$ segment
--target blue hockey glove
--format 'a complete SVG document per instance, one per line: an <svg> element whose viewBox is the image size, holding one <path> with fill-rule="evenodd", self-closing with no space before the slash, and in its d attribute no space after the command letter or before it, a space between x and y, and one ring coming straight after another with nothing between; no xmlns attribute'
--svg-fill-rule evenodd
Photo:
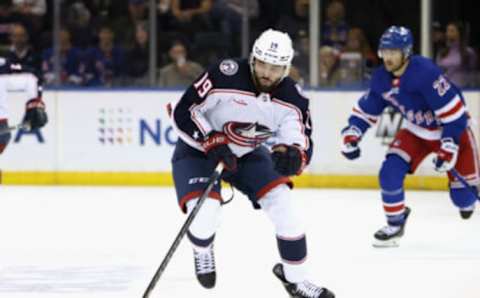
<svg viewBox="0 0 480 298"><path fill-rule="evenodd" d="M300 175L306 166L307 162L307 157L305 151L299 147L295 145L290 145L281 144L275 145L272 149L272 159L274 166L275 170L283 176L287 176Z"/></svg>
<svg viewBox="0 0 480 298"><path fill-rule="evenodd" d="M362 135L361 130L357 127L352 125L344 128L341 132L343 141L341 149L341 153L348 159L352 160L358 158L360 155L360 149L358 145L361 139Z"/></svg>
<svg viewBox="0 0 480 298"><path fill-rule="evenodd" d="M442 138L440 148L436 153L436 155L433 160L435 166L435 170L439 172L446 172L451 170L455 165L458 157L458 153L459 147L452 138Z"/></svg>
<svg viewBox="0 0 480 298"><path fill-rule="evenodd" d="M209 134L206 138L202 145L208 158L217 162L222 162L224 165L226 171L235 172L237 168L237 158L228 146L229 141L227 136L223 133L214 131Z"/></svg>

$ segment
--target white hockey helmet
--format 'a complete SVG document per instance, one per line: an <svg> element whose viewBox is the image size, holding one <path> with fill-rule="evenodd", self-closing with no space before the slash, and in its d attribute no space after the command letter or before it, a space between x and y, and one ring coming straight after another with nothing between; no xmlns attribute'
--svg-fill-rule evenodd
<svg viewBox="0 0 480 298"><path fill-rule="evenodd" d="M288 75L290 70L291 64L294 54L291 37L286 33L271 29L268 29L261 34L255 41L253 45L250 57L250 63L253 72L253 68L254 58L267 63L275 65L286 66L282 79Z"/></svg>

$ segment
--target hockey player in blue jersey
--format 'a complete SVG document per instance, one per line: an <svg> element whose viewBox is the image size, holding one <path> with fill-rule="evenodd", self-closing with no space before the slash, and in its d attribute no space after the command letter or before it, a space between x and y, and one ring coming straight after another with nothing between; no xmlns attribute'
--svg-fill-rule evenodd
<svg viewBox="0 0 480 298"><path fill-rule="evenodd" d="M392 26L385 31L380 40L378 53L383 60L383 65L373 73L369 91L358 101L348 121L348 126L342 130L343 143L342 154L349 159L354 159L360 156L359 144L367 129L374 124L385 107L391 106L403 115L404 125L397 133L388 150L379 174L383 205L388 224L374 234L374 246L384 247L397 246L399 239L403 236L405 226L410 210L404 203L404 180L406 175L414 173L419 164L430 152L435 154L433 166L437 172L447 173L449 180L450 197L454 205L459 208L461 217L467 219L473 214L476 201L476 196L449 172L454 167L475 190L479 183L479 162L475 139L469 124L469 117L462 94L459 89L444 76L441 71L430 59L412 54L413 39L410 30L404 27Z"/></svg>
<svg viewBox="0 0 480 298"><path fill-rule="evenodd" d="M172 159L173 176L180 208L187 213L193 209L217 163L222 162L226 167L221 179L230 183L248 197L254 207L263 210L274 225L281 262L275 265L273 271L292 297L307 298L333 298L333 293L308 281L306 269L307 250L305 232L291 194L292 183L289 176L300 175L312 156L311 128L308 99L303 96L299 87L288 75L294 52L289 35L270 29L262 33L255 42L249 59L227 59L211 67L188 88L172 111L173 125L179 136ZM222 207L221 186L219 182L211 192L191 225L187 235L193 246L196 276L204 288L214 288L216 277L213 243ZM266 148L265 143L273 135L272 151ZM253 232L255 228L246 226L248 232Z"/></svg>

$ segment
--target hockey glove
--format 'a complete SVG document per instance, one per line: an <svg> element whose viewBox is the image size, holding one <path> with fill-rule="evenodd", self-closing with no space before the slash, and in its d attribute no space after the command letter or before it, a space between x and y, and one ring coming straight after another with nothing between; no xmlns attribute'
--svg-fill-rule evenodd
<svg viewBox="0 0 480 298"><path fill-rule="evenodd" d="M28 130L33 130L38 129L42 127L47 123L48 119L45 109L45 105L43 101L39 98L34 98L29 100L26 104L26 109L24 117L22 123L30 129Z"/></svg>
<svg viewBox="0 0 480 298"><path fill-rule="evenodd" d="M442 138L440 148L433 160L435 166L435 170L442 173L445 172L450 171L455 165L458 157L458 153L459 147L452 138Z"/></svg>
<svg viewBox="0 0 480 298"><path fill-rule="evenodd" d="M287 176L300 175L306 166L307 162L307 157L305 151L296 145L290 145L281 144L275 145L272 149L272 159L274 166L275 170L283 176Z"/></svg>
<svg viewBox="0 0 480 298"><path fill-rule="evenodd" d="M358 145L361 139L362 135L361 130L357 127L352 125L344 128L341 132L343 140L341 149L341 153L348 159L352 160L358 158L360 155L360 149Z"/></svg>
<svg viewBox="0 0 480 298"><path fill-rule="evenodd" d="M229 141L227 136L223 133L219 132L211 132L206 138L202 145L208 158L217 162L222 162L226 170L231 172L235 172L237 168L237 158L228 146Z"/></svg>

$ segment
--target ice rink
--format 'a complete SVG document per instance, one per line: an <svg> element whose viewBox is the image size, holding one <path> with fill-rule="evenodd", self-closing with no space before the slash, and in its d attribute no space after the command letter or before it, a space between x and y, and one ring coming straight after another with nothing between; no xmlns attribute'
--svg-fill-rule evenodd
<svg viewBox="0 0 480 298"><path fill-rule="evenodd" d="M174 191L170 188L78 187L21 187L1 186L0 194L0 298L7 298L128 298L140 298L142 294L185 219L177 207ZM378 249L371 247L372 234L385 223L378 192L371 190L300 190L292 192L303 212L306 225L311 280L330 288L340 298L480 298L480 214L476 214L468 221L463 221L451 203L446 192L407 192L407 203L413 210L400 248ZM278 257L273 229L263 212L252 209L246 198L237 192L234 201L224 208L222 225L216 236L217 286L212 291L201 288L194 277L192 252L187 239L183 240L151 297L193 297L197 298L216 297L287 297L286 292L270 271Z"/></svg>

